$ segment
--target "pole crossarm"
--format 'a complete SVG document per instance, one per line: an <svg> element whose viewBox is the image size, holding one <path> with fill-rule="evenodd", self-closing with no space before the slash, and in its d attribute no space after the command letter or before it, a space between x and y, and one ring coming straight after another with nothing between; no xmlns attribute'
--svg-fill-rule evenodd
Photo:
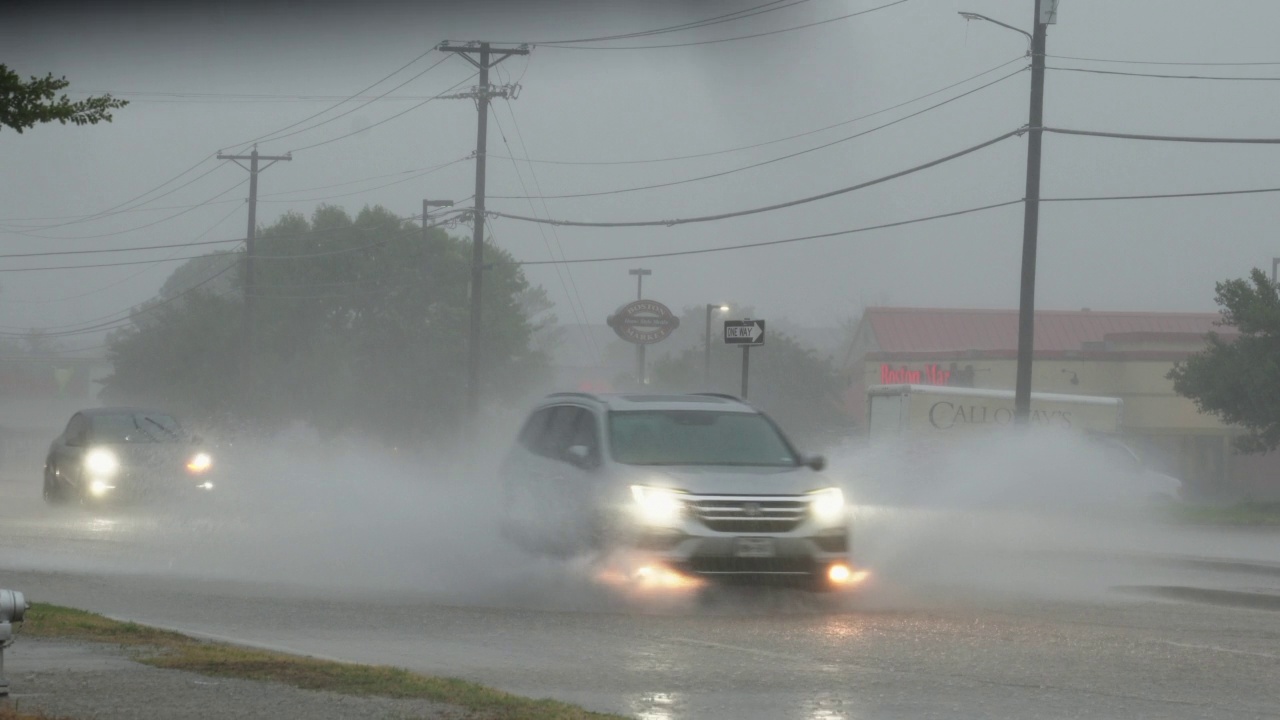
<svg viewBox="0 0 1280 720"><path fill-rule="evenodd" d="M481 43L473 42L461 44L457 44L446 41L438 45L436 49L442 52L453 52L464 58L478 69L485 70L490 69L509 57L519 55L530 55L530 48L527 44L509 48L498 48L489 43ZM478 60L471 55L478 54L485 50L487 57Z"/></svg>

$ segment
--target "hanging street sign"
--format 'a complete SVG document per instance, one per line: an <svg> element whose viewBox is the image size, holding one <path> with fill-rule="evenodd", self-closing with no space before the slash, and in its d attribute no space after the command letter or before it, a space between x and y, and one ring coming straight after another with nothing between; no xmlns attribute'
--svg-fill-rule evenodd
<svg viewBox="0 0 1280 720"><path fill-rule="evenodd" d="M667 338L679 326L679 319L664 305L656 301L644 299L631 302L622 306L607 318L607 323L621 339L639 345L654 344Z"/></svg>
<svg viewBox="0 0 1280 720"><path fill-rule="evenodd" d="M750 346L761 346L765 344L765 320L725 320L724 325L724 342L729 345Z"/></svg>

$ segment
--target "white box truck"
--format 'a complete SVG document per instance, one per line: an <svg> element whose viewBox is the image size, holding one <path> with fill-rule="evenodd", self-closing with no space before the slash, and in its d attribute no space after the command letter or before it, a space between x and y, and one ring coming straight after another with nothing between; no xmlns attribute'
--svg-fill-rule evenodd
<svg viewBox="0 0 1280 720"><path fill-rule="evenodd" d="M868 439L873 442L886 438L921 433L938 437L966 435L1013 424L1015 394L1011 391L924 385L881 385L868 388L867 419ZM1123 402L1120 398L1061 394L1031 393L1031 424L1039 426L1081 430L1089 433L1118 434L1121 428Z"/></svg>
<svg viewBox="0 0 1280 720"><path fill-rule="evenodd" d="M1058 448L1054 456L1042 458L1046 466L1032 473L1000 464L1000 437L1009 438L1014 420L1015 394L1011 391L923 385L884 385L868 388L867 438L873 454L884 450L892 460L881 466L896 468L890 477L867 479L877 484L873 491L892 494L905 491L927 500L958 476L974 482L971 450L978 448L979 464L986 468L983 481L1002 488L1001 495L1046 498L1061 496L1061 500L1107 504L1173 500L1180 496L1180 481L1146 467L1136 453L1121 439L1123 402L1120 398L1061 394L1031 393L1031 425L1081 433L1088 445L1037 445L1038 450ZM1007 474L1003 485L986 475ZM1062 447L1072 455L1063 457Z"/></svg>

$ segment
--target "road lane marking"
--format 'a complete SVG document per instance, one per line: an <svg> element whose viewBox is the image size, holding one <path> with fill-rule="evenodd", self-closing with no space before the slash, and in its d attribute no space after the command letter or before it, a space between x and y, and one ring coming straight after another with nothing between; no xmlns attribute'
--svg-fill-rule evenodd
<svg viewBox="0 0 1280 720"><path fill-rule="evenodd" d="M1238 650L1216 646L1185 643L1161 640L1160 643L1183 648L1206 650L1223 653L1256 657L1271 659L1276 660L1280 660L1280 655L1251 651Z"/></svg>

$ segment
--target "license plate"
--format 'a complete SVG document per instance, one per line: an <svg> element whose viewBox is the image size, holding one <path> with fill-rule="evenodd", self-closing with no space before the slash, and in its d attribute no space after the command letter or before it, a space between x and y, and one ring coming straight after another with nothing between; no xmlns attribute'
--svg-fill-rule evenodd
<svg viewBox="0 0 1280 720"><path fill-rule="evenodd" d="M775 556L775 549L774 540L770 538L741 537L736 539L735 556L740 557L771 557Z"/></svg>

